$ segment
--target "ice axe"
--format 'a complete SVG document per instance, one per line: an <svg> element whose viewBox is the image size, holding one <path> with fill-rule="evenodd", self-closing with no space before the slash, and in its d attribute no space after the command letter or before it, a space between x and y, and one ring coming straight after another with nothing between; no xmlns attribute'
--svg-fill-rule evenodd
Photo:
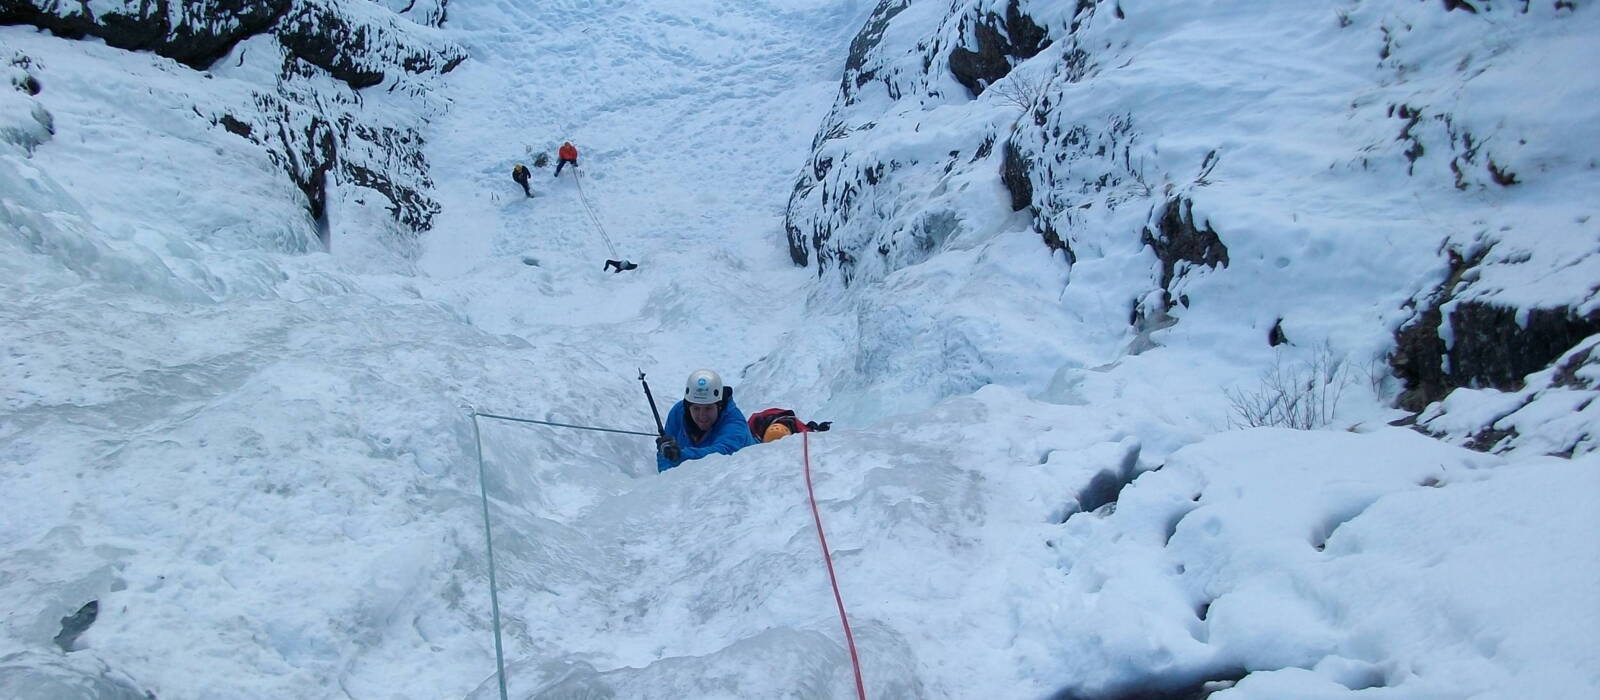
<svg viewBox="0 0 1600 700"><path fill-rule="evenodd" d="M639 374L639 379L643 388L658 430L658 435L665 436L664 427L660 415L644 373L641 368Z"/></svg>

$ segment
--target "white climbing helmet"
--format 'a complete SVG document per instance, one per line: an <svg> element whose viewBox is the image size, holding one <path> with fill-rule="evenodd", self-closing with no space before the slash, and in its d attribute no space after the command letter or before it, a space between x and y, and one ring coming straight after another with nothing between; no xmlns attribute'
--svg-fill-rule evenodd
<svg viewBox="0 0 1600 700"><path fill-rule="evenodd" d="M724 395L724 385L719 375L714 371L707 369L699 369L690 374L686 383L685 401L694 404L714 404L719 403Z"/></svg>

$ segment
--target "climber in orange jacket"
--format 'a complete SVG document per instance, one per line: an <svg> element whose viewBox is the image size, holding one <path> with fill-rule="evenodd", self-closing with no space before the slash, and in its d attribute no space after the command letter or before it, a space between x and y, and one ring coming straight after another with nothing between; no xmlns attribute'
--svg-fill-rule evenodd
<svg viewBox="0 0 1600 700"><path fill-rule="evenodd" d="M578 154L577 150L569 140L562 144L558 151L558 163L555 170L554 176L559 177L562 167L570 162L576 169Z"/></svg>

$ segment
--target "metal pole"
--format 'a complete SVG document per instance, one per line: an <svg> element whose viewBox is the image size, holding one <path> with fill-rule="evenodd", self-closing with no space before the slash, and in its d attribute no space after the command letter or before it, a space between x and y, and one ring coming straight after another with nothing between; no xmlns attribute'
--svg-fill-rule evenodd
<svg viewBox="0 0 1600 700"><path fill-rule="evenodd" d="M480 429L477 421L478 413L473 409L472 418L479 468L479 476L485 531L494 637L500 700L508 700L497 593L495 565L493 556L489 509Z"/></svg>

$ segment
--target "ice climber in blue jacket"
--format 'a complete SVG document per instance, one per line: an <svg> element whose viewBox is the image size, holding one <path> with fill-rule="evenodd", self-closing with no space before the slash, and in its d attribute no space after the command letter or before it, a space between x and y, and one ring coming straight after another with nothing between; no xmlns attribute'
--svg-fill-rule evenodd
<svg viewBox="0 0 1600 700"><path fill-rule="evenodd" d="M678 466L684 461L702 458L711 454L730 454L756 443L744 416L732 400L732 387L725 387L719 375L714 371L703 369L691 373L686 384L685 397L670 409L664 428L665 434L656 439L658 472Z"/></svg>

